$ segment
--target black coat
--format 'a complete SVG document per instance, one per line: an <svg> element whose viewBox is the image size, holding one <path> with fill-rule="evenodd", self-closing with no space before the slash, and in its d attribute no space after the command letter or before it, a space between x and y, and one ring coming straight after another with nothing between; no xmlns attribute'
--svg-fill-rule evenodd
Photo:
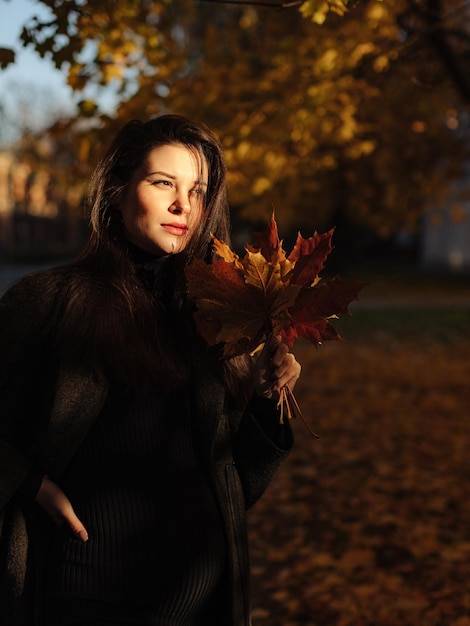
<svg viewBox="0 0 470 626"><path fill-rule="evenodd" d="M31 548L31 535L37 531L34 522L34 501L43 473L58 478L100 413L107 395L108 381L77 362L58 362L51 356L50 341L63 291L64 274L51 270L27 277L8 290L0 302L0 550L0 622L9 626L31 626L37 623L33 617L38 585L38 577ZM222 626L246 626L250 625L247 535L245 512L263 493L292 446L292 435L289 425L278 427L278 417L274 402L254 397L244 412L226 411L225 390L207 354L201 353L193 364L192 394L199 456L209 478L222 515L228 547L228 575L208 622ZM46 546L43 536L38 545Z"/></svg>

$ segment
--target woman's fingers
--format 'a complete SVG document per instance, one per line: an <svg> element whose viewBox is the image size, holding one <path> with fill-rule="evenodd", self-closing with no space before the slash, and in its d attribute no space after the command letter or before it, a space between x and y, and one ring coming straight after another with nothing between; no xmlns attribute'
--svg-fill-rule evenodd
<svg viewBox="0 0 470 626"><path fill-rule="evenodd" d="M88 539L88 533L81 521L76 515L71 506L68 515L64 519L69 526L72 531L81 541L86 542Z"/></svg>
<svg viewBox="0 0 470 626"><path fill-rule="evenodd" d="M274 371L275 377L276 390L280 391L284 385L288 385L292 392L297 380L299 379L301 371L301 367L292 353L286 353Z"/></svg>
<svg viewBox="0 0 470 626"><path fill-rule="evenodd" d="M75 513L70 501L64 493L48 476L44 476L42 480L40 488L36 497L36 501L50 516L58 526L65 522L79 539L83 541L88 541L88 534L84 525Z"/></svg>
<svg viewBox="0 0 470 626"><path fill-rule="evenodd" d="M277 398L283 386L287 384L291 391L300 375L301 368L294 355L289 352L287 345L281 343L279 338L271 336L267 341L259 357L256 368L256 374L255 387L258 394L270 398Z"/></svg>

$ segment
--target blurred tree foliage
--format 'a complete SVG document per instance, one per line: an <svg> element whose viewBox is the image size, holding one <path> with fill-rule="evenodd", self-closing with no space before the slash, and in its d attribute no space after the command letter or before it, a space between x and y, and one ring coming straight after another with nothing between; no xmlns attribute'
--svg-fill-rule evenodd
<svg viewBox="0 0 470 626"><path fill-rule="evenodd" d="M171 111L184 114L211 126L224 142L230 173L230 200L245 218L255 222L268 216L274 206L280 229L327 227L345 220L368 226L382 237L398 230L415 228L424 209L440 203L468 157L470 86L470 5L464 0L371 0L240 1L199 0L40 0L50 11L49 18L34 18L25 25L20 39L67 70L70 86L89 95L91 89L113 89L120 101L114 116L103 116L93 97L83 97L78 118L56 124L49 131L56 136L73 135L77 158L76 175L86 177L101 147L125 120ZM11 51L0 52L0 64L11 62Z"/></svg>

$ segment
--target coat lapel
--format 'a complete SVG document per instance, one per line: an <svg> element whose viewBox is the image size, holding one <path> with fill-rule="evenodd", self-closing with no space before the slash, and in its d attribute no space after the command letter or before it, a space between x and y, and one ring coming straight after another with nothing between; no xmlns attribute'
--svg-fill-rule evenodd
<svg viewBox="0 0 470 626"><path fill-rule="evenodd" d="M220 376L208 352L204 353L191 355L192 371L192 401L196 444L201 456L201 460L209 471L212 468L215 458L219 458L216 449L225 439L222 433L227 427L227 421L224 410L225 392Z"/></svg>
<svg viewBox="0 0 470 626"><path fill-rule="evenodd" d="M60 474L78 448L99 414L105 401L108 389L108 385L105 381L94 376L85 368L75 363L70 363L61 367L51 414L49 430L43 461L48 472L54 475Z"/></svg>

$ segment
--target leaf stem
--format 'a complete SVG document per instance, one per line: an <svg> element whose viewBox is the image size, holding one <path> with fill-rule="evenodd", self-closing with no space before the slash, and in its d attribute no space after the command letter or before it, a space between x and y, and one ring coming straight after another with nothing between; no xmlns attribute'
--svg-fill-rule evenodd
<svg viewBox="0 0 470 626"><path fill-rule="evenodd" d="M281 390L280 396L278 404L281 412L280 419L280 424L284 423L284 411L286 411L289 419L299 417L311 435L317 439L320 439L319 435L312 431L302 414L300 407L293 393L286 383Z"/></svg>

